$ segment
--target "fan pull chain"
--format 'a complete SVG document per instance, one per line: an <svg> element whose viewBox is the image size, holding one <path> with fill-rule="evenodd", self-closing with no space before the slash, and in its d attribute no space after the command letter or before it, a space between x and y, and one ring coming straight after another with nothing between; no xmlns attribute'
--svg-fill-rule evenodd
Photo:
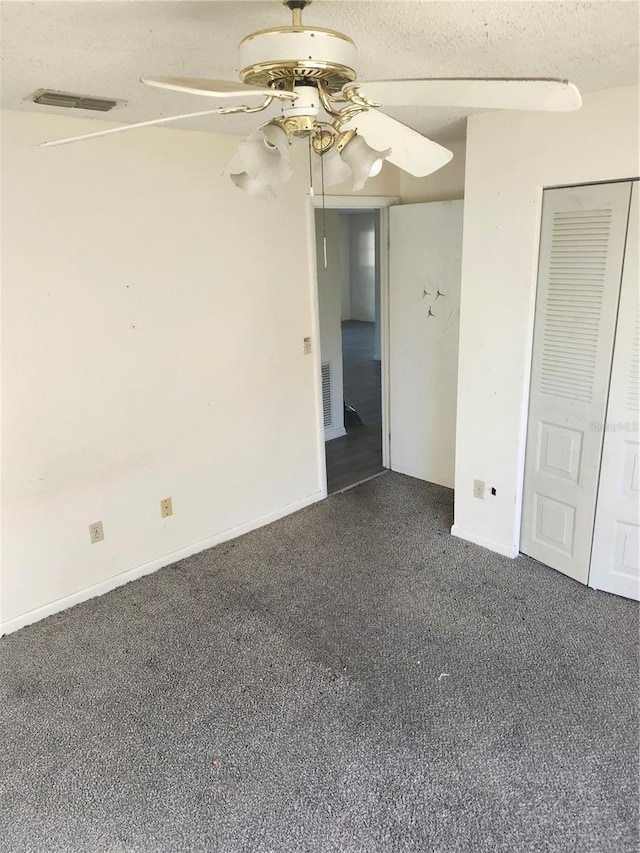
<svg viewBox="0 0 640 853"><path fill-rule="evenodd" d="M323 251L324 269L328 269L327 252L326 223L325 208L325 194L324 171L324 165L323 154L320 155L321 167L321 181L322 203L322 214L323 236Z"/></svg>
<svg viewBox="0 0 640 853"><path fill-rule="evenodd" d="M314 195L313 182L312 159L312 147L311 136L308 136L308 151L309 173L309 183L310 195Z"/></svg>

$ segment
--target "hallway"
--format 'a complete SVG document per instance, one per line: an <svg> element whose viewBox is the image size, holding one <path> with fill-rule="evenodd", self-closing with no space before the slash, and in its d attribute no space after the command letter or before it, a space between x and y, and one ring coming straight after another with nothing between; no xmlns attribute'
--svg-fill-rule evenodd
<svg viewBox="0 0 640 853"><path fill-rule="evenodd" d="M328 493L334 493L383 471L382 462L381 363L374 359L375 345L375 323L348 320L342 323L342 342L345 403L355 409L362 421L363 425L347 425L347 435L325 443L327 466Z"/></svg>

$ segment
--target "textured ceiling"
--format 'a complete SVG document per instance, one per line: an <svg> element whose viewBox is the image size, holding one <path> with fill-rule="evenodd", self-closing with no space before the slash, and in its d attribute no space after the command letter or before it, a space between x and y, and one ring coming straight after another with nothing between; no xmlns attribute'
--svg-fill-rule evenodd
<svg viewBox="0 0 640 853"><path fill-rule="evenodd" d="M2 4L2 107L131 122L215 107L210 99L152 89L137 82L142 75L204 76L237 80L238 70L237 44L249 31L290 23L290 12L277 0L227 0L220 2L181 0L80 0L29 2L5 0ZM571 79L584 93L638 82L638 3L633 0L622 2L557 2L550 0L487 2L480 0L435 3L430 0L315 0L303 15L306 24L338 29L355 39L359 49L358 73L360 80L414 76L555 77ZM387 112L441 142L464 138L466 112L447 108L396 108ZM106 115L38 106L22 100L40 87L125 100L127 104ZM256 125L256 116L215 116L181 123L184 128L243 134Z"/></svg>

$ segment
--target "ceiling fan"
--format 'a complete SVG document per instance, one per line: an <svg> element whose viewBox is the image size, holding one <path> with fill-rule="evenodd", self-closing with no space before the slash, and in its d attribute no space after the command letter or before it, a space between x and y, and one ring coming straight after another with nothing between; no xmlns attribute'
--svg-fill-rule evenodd
<svg viewBox="0 0 640 853"><path fill-rule="evenodd" d="M288 147L293 139L308 139L309 151L318 155L314 169L324 186L339 183L353 175L355 190L380 171L385 159L414 176L423 177L445 166L453 156L449 150L382 112L380 108L404 105L554 111L570 111L581 107L581 94L571 82L556 79L464 78L433 78L357 81L357 47L350 37L332 30L302 25L302 11L312 0L281 0L292 11L292 26L262 30L246 36L240 44L241 82L198 78L166 77L142 77L141 82L149 86L218 99L240 98L247 103L156 119L44 143L47 147L203 115L262 112L275 102L280 104L280 115L265 123L242 144L226 171L236 185L255 197L272 195L272 185L288 179L292 173Z"/></svg>

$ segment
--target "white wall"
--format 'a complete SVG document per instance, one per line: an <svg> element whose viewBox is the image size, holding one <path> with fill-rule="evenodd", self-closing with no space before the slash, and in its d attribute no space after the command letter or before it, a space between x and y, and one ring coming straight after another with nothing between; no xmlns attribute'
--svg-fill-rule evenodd
<svg viewBox="0 0 640 853"><path fill-rule="evenodd" d="M98 592L320 497L321 473L318 450L320 418L315 358L303 355L303 340L314 328L309 265L305 160L302 156L294 179L279 191L281 201L271 204L249 200L221 175L238 142L233 137L155 128L53 149L37 148L40 141L101 128L101 122L15 112L3 114L2 373L3 414L2 629L10 630L94 592ZM101 518L106 541L91 546L87 526ZM159 501L172 496L174 517L160 520Z"/></svg>
<svg viewBox="0 0 640 853"><path fill-rule="evenodd" d="M461 309L454 534L510 555L518 552L528 395L542 192L544 187L632 177L639 175L638 87L626 87L586 96L583 109L569 114L483 113L468 119ZM473 478L485 480L488 488L495 487L498 495L481 500L473 497Z"/></svg>
<svg viewBox="0 0 640 853"><path fill-rule="evenodd" d="M360 213L354 213L350 215L349 233L350 237L350 274L351 302L351 319L368 322L375 322L375 291L376 281L375 250L375 222L376 214L370 210Z"/></svg>
<svg viewBox="0 0 640 853"><path fill-rule="evenodd" d="M400 185L399 192L401 204L462 199L464 195L466 142L461 141L455 142L443 142L444 146L453 152L454 157L445 167L423 178L416 178L404 172L400 172Z"/></svg>
<svg viewBox="0 0 640 853"><path fill-rule="evenodd" d="M324 268L323 237L323 212L316 209L315 218L316 246L321 358L322 363L328 362L331 366L331 394L332 424L324 429L325 440L330 440L345 434L343 411L343 376L341 324L343 253L344 247L340 235L344 217L336 210L326 210L324 214L324 228L327 240L327 269Z"/></svg>

